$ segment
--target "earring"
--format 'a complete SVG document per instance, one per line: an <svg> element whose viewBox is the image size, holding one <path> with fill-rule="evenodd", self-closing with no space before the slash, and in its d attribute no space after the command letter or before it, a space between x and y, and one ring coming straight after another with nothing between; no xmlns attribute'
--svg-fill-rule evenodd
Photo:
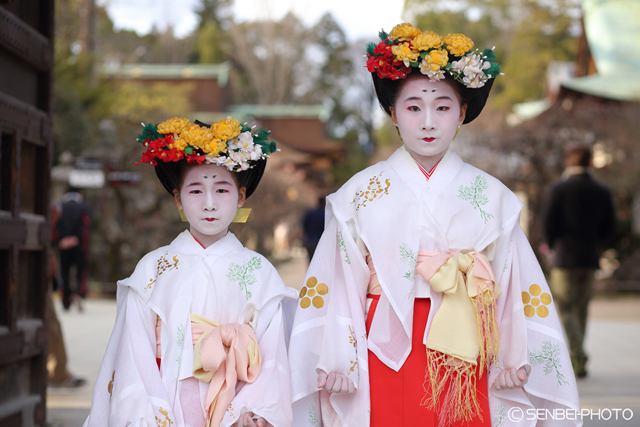
<svg viewBox="0 0 640 427"><path fill-rule="evenodd" d="M456 137L460 128L460 125L458 125L456 131L452 140L452 141L455 140Z"/></svg>
<svg viewBox="0 0 640 427"><path fill-rule="evenodd" d="M184 222L188 222L188 221L185 214L183 209L179 208L178 209L178 210L180 217L183 223Z"/></svg>

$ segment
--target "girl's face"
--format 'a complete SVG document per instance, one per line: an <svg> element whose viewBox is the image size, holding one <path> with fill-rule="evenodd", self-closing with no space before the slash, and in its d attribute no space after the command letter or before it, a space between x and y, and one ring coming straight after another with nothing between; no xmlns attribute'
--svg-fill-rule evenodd
<svg viewBox="0 0 640 427"><path fill-rule="evenodd" d="M403 85L395 104L391 109L392 119L398 130L408 152L420 163L426 168L430 168L438 162L444 155L455 135L458 127L464 121L466 105L461 107L459 98L454 88L449 84L443 81L431 81L426 77L409 78Z"/></svg>
<svg viewBox="0 0 640 427"><path fill-rule="evenodd" d="M203 246L208 247L226 235L229 226L234 218L237 208L242 207L245 201L245 187L239 190L231 172L222 166L210 164L202 164L190 167L186 171L180 191L174 189L175 201L177 207L184 210L185 215L190 225L190 232Z"/></svg>

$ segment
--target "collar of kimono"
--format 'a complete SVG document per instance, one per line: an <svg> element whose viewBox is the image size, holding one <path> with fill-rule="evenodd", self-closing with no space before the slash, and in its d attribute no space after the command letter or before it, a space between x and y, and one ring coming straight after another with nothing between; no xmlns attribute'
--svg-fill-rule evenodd
<svg viewBox="0 0 640 427"><path fill-rule="evenodd" d="M205 249L202 244L195 239L189 230L185 230L176 237L171 244L177 251L190 255L211 255L215 257L218 257L234 250L242 248L242 244L235 236L232 232L227 232L227 234L219 240Z"/></svg>
<svg viewBox="0 0 640 427"><path fill-rule="evenodd" d="M466 419L479 413L479 405L477 401L474 372L478 369L478 377L491 362L497 362L500 346L495 299L501 295L501 291L495 280L489 263L483 255L477 252L466 253L450 252L440 253L421 251L418 255L417 273L427 280L435 291L444 293L442 303L432 322L427 339L427 365L432 391L423 403L438 409L452 421ZM452 385L447 391L443 389L448 382ZM439 399L443 406L437 405ZM446 395L440 396L444 390Z"/></svg>
<svg viewBox="0 0 640 427"><path fill-rule="evenodd" d="M210 383L206 399L207 417L207 426L219 427L229 405L235 397L235 391L238 380L250 383L254 382L258 376L261 366L261 357L254 333L250 326L233 323L222 325L208 318L195 314L191 314L191 324L194 353L193 376L202 381Z"/></svg>
<svg viewBox="0 0 640 427"><path fill-rule="evenodd" d="M440 162L443 159L438 160L438 161L431 169L427 171L418 161L414 159L418 167L423 174L427 180L429 180Z"/></svg>

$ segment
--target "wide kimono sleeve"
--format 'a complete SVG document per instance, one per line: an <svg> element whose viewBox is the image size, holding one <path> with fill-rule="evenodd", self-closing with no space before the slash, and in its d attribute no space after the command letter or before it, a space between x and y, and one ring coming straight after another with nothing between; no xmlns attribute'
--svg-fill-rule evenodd
<svg viewBox="0 0 640 427"><path fill-rule="evenodd" d="M512 233L506 233L497 241L496 256L492 266L503 293L497 300L501 347L497 366L491 365L488 381L489 388L502 369L511 368L517 369L524 365L530 365L532 369L527 384L521 389L496 391L490 389L489 400L493 427L522 426L535 426L541 423L546 426L571 426L582 425L578 392L570 358L552 296L541 268L521 227L517 224Z"/></svg>
<svg viewBox="0 0 640 427"><path fill-rule="evenodd" d="M155 357L156 341L155 332L156 314L148 307L139 294L128 285L130 281L155 274L155 265L146 265L155 260L148 256L142 259L131 278L118 282L117 299L117 314L115 324L98 375L93 395L90 413L84 424L85 427L112 426L156 426L166 421L167 425L173 423L174 418L169 400L159 372Z"/></svg>
<svg viewBox="0 0 640 427"><path fill-rule="evenodd" d="M369 426L370 403L367 360L368 360L365 320L366 289L370 276L370 272L356 243L355 230L333 212L329 203L327 210L326 227L309 268L299 298L289 348L289 353L292 382L294 426L320 426L325 416L324 425ZM318 371L345 373L353 382L357 391L349 394L320 394L317 385Z"/></svg>
<svg viewBox="0 0 640 427"><path fill-rule="evenodd" d="M221 426L230 426L243 413L251 411L264 418L275 427L288 427L292 425L291 396L291 383L286 343L288 339L285 317L287 310L291 310L290 303L296 296L294 289L285 287L275 269L269 264L267 271L261 278L261 286L272 289L268 299L260 309L255 327L262 362L260 372L256 380L251 383L243 383L242 387L236 395L226 413Z"/></svg>

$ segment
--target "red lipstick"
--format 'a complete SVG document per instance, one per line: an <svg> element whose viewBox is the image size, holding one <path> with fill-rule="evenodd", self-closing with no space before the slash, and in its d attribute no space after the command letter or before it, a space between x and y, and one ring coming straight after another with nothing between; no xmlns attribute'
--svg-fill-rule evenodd
<svg viewBox="0 0 640 427"><path fill-rule="evenodd" d="M431 137L427 138L423 138L423 140L427 142L431 142L435 140L435 138Z"/></svg>
<svg viewBox="0 0 640 427"><path fill-rule="evenodd" d="M215 218L205 218L205 220L209 221L207 222L211 222L215 221Z"/></svg>

